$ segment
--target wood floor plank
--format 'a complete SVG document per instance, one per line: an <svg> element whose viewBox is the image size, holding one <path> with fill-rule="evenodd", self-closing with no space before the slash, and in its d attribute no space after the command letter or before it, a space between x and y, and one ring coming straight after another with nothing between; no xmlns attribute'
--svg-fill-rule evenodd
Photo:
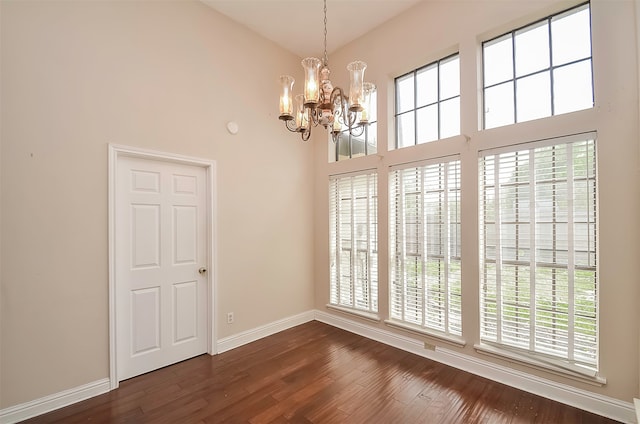
<svg viewBox="0 0 640 424"><path fill-rule="evenodd" d="M269 424L280 423L313 424L462 423L466 424L567 423L609 424L615 421L512 388L327 325L313 321L215 356L204 355L122 382L119 389L26 421L26 423L116 423L123 424L158 423L203 424L208 423Z"/></svg>

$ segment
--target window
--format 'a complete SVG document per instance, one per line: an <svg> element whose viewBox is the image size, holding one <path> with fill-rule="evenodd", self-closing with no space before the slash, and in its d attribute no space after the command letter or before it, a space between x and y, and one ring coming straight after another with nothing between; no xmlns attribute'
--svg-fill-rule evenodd
<svg viewBox="0 0 640 424"><path fill-rule="evenodd" d="M389 246L391 259L390 304L390 319L451 335L461 336L461 270L460 195L460 161L456 159L442 162L395 170L390 175L390 241Z"/></svg>
<svg viewBox="0 0 640 424"><path fill-rule="evenodd" d="M373 154L377 153L377 90L372 90L370 100L369 125L362 127L362 134L357 129L355 132L357 136L351 135L346 128L340 134L338 140L335 144L334 160L336 161Z"/></svg>
<svg viewBox="0 0 640 424"><path fill-rule="evenodd" d="M395 79L396 107L395 121L396 127L396 148L400 148L428 142L460 134L460 82L459 55L456 54L425 66Z"/></svg>
<svg viewBox="0 0 640 424"><path fill-rule="evenodd" d="M330 206L330 301L332 305L368 312L378 312L378 263L377 240L377 173L361 174L331 177L329 184Z"/></svg>
<svg viewBox="0 0 640 424"><path fill-rule="evenodd" d="M481 153L479 206L480 214L481 334L482 341L557 360L591 370L597 370L597 331L596 210L596 155L594 134L554 140Z"/></svg>
<svg viewBox="0 0 640 424"><path fill-rule="evenodd" d="M587 3L483 43L484 128L487 129L593 107L593 95L590 14L590 7Z"/></svg>

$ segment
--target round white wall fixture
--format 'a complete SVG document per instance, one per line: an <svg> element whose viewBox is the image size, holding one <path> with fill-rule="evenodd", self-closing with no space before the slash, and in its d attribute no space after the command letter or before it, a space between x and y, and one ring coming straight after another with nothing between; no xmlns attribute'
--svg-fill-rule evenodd
<svg viewBox="0 0 640 424"><path fill-rule="evenodd" d="M234 121L231 121L227 123L227 129L230 134L234 135L238 133L239 129L239 128L238 124Z"/></svg>

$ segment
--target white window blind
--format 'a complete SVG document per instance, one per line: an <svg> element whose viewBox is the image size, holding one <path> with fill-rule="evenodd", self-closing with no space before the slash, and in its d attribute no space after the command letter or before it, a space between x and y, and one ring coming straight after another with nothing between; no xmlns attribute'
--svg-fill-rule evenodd
<svg viewBox="0 0 640 424"><path fill-rule="evenodd" d="M378 312L378 259L377 236L377 173L367 173L363 174L331 177L329 184L330 208L330 304L367 312Z"/></svg>
<svg viewBox="0 0 640 424"><path fill-rule="evenodd" d="M481 153L479 206L480 216L481 310L481 341L508 347L541 358L547 358L597 371L598 345L596 246L597 227L596 218L596 155L594 134L590 134L519 146L506 150Z"/></svg>
<svg viewBox="0 0 640 424"><path fill-rule="evenodd" d="M393 170L390 175L389 197L390 201L390 279L390 319L455 336L461 336L461 261L460 248L461 244L460 223L460 161L456 159L409 168Z"/></svg>

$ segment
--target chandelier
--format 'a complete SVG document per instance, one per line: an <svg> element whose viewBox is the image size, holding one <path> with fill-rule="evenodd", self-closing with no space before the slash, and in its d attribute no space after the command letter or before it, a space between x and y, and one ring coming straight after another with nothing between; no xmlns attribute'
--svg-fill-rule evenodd
<svg viewBox="0 0 640 424"><path fill-rule="evenodd" d="M327 6L324 0L324 61L313 57L306 58L301 62L305 77L303 94L296 95L294 104L292 94L295 79L288 75L281 75L280 80L281 88L279 116L289 131L300 133L303 141L309 140L312 127L321 125L331 134L333 143L337 142L340 134L345 126L353 137L363 135L364 129L369 123L371 94L375 89L375 85L364 81L364 72L367 66L365 62L357 61L349 63L347 67L350 77L349 95L347 96L342 88L333 86L329 78L330 72L328 65L327 44Z"/></svg>

